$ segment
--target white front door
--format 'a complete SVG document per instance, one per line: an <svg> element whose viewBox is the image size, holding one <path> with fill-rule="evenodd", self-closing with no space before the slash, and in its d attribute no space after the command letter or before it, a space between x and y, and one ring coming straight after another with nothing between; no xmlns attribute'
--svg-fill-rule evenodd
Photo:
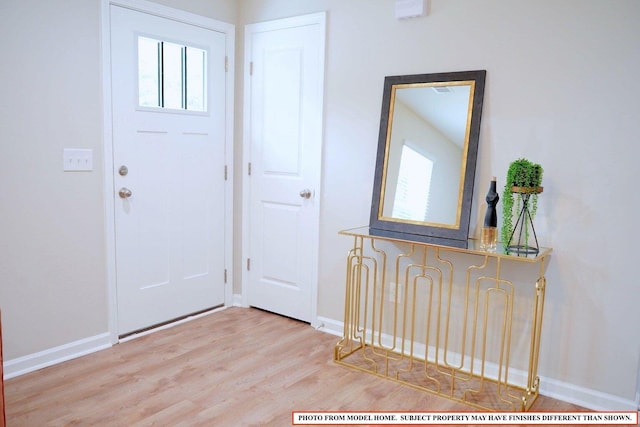
<svg viewBox="0 0 640 427"><path fill-rule="evenodd" d="M165 18L110 5L112 130L113 140L115 250L118 334L122 335L220 305L225 301L225 194L225 34Z"/></svg>
<svg viewBox="0 0 640 427"><path fill-rule="evenodd" d="M309 322L315 317L319 223L322 144L325 16L322 13L263 23L248 25L245 32L245 64L249 73L245 80L245 151L248 162L245 189L245 227L248 237L245 241L245 252L247 260L246 304Z"/></svg>

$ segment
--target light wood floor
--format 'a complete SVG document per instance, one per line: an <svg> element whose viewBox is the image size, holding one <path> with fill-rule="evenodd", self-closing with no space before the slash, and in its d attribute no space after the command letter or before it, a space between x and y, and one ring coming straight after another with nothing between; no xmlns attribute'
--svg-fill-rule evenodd
<svg viewBox="0 0 640 427"><path fill-rule="evenodd" d="M171 426L291 426L293 411L381 410L386 411L474 411L470 407L336 364L332 360L333 348L339 337L314 330L307 324L254 309L230 308L219 312L129 341L99 352L9 380L6 384L7 427L76 426L129 426L148 425ZM583 408L541 396L534 404L533 411L575 411Z"/></svg>

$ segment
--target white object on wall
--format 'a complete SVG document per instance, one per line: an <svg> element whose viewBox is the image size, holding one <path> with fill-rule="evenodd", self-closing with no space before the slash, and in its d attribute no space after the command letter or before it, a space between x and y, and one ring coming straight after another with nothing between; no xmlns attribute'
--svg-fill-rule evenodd
<svg viewBox="0 0 640 427"><path fill-rule="evenodd" d="M93 171L93 149L79 149L65 148L63 151L63 171Z"/></svg>
<svg viewBox="0 0 640 427"><path fill-rule="evenodd" d="M428 6L428 0L396 0L395 7L395 14L397 19L401 19L424 16L427 14Z"/></svg>

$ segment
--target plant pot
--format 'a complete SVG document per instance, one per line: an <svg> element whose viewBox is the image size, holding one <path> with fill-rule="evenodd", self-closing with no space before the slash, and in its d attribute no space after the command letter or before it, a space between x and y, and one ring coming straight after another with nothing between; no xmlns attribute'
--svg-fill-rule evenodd
<svg viewBox="0 0 640 427"><path fill-rule="evenodd" d="M543 187L540 186L536 187L527 187L513 186L511 187L511 191L512 193L525 194L539 194L543 192Z"/></svg>

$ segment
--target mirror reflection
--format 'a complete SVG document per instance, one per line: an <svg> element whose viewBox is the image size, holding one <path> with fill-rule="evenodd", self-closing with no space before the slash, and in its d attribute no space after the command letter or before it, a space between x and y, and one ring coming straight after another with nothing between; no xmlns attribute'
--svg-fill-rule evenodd
<svg viewBox="0 0 640 427"><path fill-rule="evenodd" d="M371 218L372 229L436 237L466 240L468 232L484 85L485 71L468 71L447 73L386 77L385 83Z"/></svg>
<svg viewBox="0 0 640 427"><path fill-rule="evenodd" d="M442 83L399 85L393 86L390 134L388 144L387 165L383 192L382 217L421 222L435 223L445 226L458 226L460 219L461 185L464 181L464 156L467 139L471 94L474 82L461 82L457 84Z"/></svg>

